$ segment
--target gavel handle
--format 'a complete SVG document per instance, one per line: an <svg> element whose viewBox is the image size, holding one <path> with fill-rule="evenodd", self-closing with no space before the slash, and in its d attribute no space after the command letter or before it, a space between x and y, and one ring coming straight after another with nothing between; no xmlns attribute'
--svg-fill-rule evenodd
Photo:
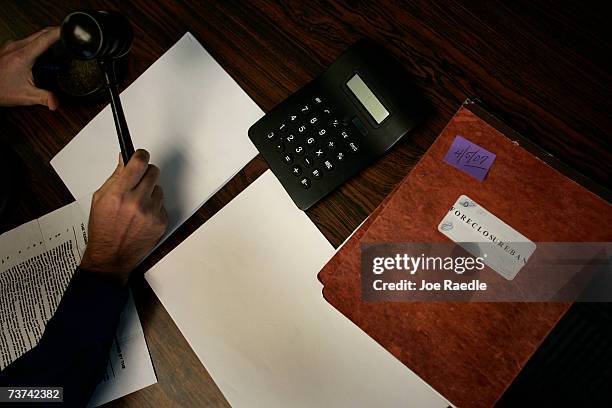
<svg viewBox="0 0 612 408"><path fill-rule="evenodd" d="M111 103L111 107L122 155L124 165L126 165L134 153L134 146L129 131L121 103L120 97L118 91L114 69L114 62L112 61L101 61L100 65L104 74L106 82L106 86L109 92Z"/></svg>

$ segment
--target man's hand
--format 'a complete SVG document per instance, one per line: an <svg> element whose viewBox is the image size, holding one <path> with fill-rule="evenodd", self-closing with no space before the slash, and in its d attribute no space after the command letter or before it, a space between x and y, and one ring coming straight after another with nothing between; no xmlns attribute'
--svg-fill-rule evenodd
<svg viewBox="0 0 612 408"><path fill-rule="evenodd" d="M93 195L89 224L89 238L86 250L81 263L81 269L102 274L121 284L126 284L130 273L138 263L154 246L165 232L167 225L167 215L163 205L163 193L161 187L156 185L160 172L158 168L149 164L149 153L144 150L137 150L125 167L120 158L118 166L112 175Z"/></svg>
<svg viewBox="0 0 612 408"><path fill-rule="evenodd" d="M60 39L60 27L48 27L21 40L7 42L0 47L0 106L33 105L37 104L46 105L51 111L58 108L58 100L52 92L37 88L34 84L32 68L37 57Z"/></svg>

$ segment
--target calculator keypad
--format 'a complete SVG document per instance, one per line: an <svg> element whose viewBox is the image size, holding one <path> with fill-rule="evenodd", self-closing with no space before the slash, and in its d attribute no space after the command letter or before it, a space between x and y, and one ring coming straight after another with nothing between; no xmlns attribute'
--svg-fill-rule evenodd
<svg viewBox="0 0 612 408"><path fill-rule="evenodd" d="M277 124L276 129L271 129L267 136L268 141L275 144L275 149L281 157L287 167L287 171L296 176L295 183L306 189L310 188L312 183L322 179L326 173L334 173L337 167L345 164L349 157L348 153L355 153L359 151L359 147L349 128L337 117L333 113L332 109L326 105L323 97L315 95L295 105L297 109Z"/></svg>
<svg viewBox="0 0 612 408"><path fill-rule="evenodd" d="M298 99L291 101L287 108L272 115L272 119L261 129L263 135L262 146L258 146L274 171L290 193L312 203L317 201L317 196L322 196L334 189L363 166L365 157L355 157L355 153L359 152L361 140L355 137L358 133L349 121L322 95L305 94Z"/></svg>

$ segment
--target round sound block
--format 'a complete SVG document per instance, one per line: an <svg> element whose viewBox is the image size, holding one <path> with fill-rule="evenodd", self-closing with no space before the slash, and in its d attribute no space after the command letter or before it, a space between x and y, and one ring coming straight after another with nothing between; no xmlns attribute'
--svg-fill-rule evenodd
<svg viewBox="0 0 612 408"><path fill-rule="evenodd" d="M104 76L96 60L81 60L73 58L60 41L38 58L32 70L35 82L38 87L50 90L57 94L60 99L73 99L79 102L89 101L98 102L106 98L106 94ZM119 80L125 76L126 60L122 58L116 62L116 74Z"/></svg>
<svg viewBox="0 0 612 408"><path fill-rule="evenodd" d="M87 97L92 96L100 92L104 85L104 78L96 60L80 60L72 59L67 61L63 69L57 73L57 81L59 87L64 94L74 97Z"/></svg>

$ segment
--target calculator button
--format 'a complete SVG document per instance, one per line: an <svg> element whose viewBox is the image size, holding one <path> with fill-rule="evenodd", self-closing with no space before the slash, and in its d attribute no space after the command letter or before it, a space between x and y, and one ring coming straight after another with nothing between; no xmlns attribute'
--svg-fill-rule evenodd
<svg viewBox="0 0 612 408"><path fill-rule="evenodd" d="M341 125L340 121L337 119L335 119L331 121L331 126L335 128L339 128Z"/></svg>
<svg viewBox="0 0 612 408"><path fill-rule="evenodd" d="M340 137L341 135L342 139L347 139L351 136L350 135L347 129L340 131Z"/></svg>
<svg viewBox="0 0 612 408"><path fill-rule="evenodd" d="M306 140L306 144L309 145L313 145L315 143L315 139L314 137L310 137Z"/></svg>
<svg viewBox="0 0 612 408"><path fill-rule="evenodd" d="M309 122L311 125L315 125L319 120L318 117L314 116L315 117L310 118Z"/></svg>
<svg viewBox="0 0 612 408"><path fill-rule="evenodd" d="M325 160L324 163L323 163L326 170L331 171L334 167L331 161L329 160Z"/></svg>
<svg viewBox="0 0 612 408"><path fill-rule="evenodd" d="M314 168L311 172L313 178L316 179L320 179L322 176L322 172L318 169Z"/></svg>
<svg viewBox="0 0 612 408"><path fill-rule="evenodd" d="M353 152L351 153L356 153L359 149L358 150L358 145L354 142L350 142L348 143L349 151Z"/></svg>
<svg viewBox="0 0 612 408"><path fill-rule="evenodd" d="M296 176L299 176L302 172L302 170L300 166L298 165L294 165L292 168L292 174Z"/></svg>
<svg viewBox="0 0 612 408"><path fill-rule="evenodd" d="M305 177L300 180L300 184L306 189L308 189L309 188L311 184L309 179Z"/></svg>
<svg viewBox="0 0 612 408"><path fill-rule="evenodd" d="M279 131L282 132L286 131L287 130L287 126L286 123L281 123L279 126Z"/></svg>
<svg viewBox="0 0 612 408"><path fill-rule="evenodd" d="M317 159L318 158L322 158L324 156L324 152L323 149L319 148L320 149L317 149L314 153Z"/></svg>
<svg viewBox="0 0 612 408"><path fill-rule="evenodd" d="M287 154L283 156L283 161L287 164L291 164L293 161L293 157L289 154Z"/></svg>
<svg viewBox="0 0 612 408"><path fill-rule="evenodd" d="M294 150L297 155L301 155L304 154L304 147L300 145L299 145L297 146L296 146L295 150Z"/></svg>
<svg viewBox="0 0 612 408"><path fill-rule="evenodd" d="M308 105L302 105L300 108L300 112L303 114L307 114L311 112L310 106Z"/></svg>
<svg viewBox="0 0 612 408"><path fill-rule="evenodd" d="M305 166L307 167L311 167L313 164L313 159L310 157L306 156L303 161Z"/></svg>
<svg viewBox="0 0 612 408"><path fill-rule="evenodd" d="M321 97L317 96L316 96L313 98L313 102L318 105L319 104L323 103L323 99Z"/></svg>
<svg viewBox="0 0 612 408"><path fill-rule="evenodd" d="M297 115L290 115L289 121L293 123L297 121L298 117Z"/></svg>
<svg viewBox="0 0 612 408"><path fill-rule="evenodd" d="M346 155L342 152L337 152L335 156L338 161L340 162L344 161L346 157L344 156Z"/></svg>
<svg viewBox="0 0 612 408"><path fill-rule="evenodd" d="M275 132L272 131L270 132L266 135L266 139L269 141L274 141L276 139L276 135Z"/></svg>
<svg viewBox="0 0 612 408"><path fill-rule="evenodd" d="M286 142L290 143L294 141L295 137L293 134L289 134L289 135L285 137Z"/></svg>
<svg viewBox="0 0 612 408"><path fill-rule="evenodd" d="M300 133L304 133L306 129L306 126L304 125L300 125L297 129L298 132Z"/></svg>
<svg viewBox="0 0 612 408"><path fill-rule="evenodd" d="M327 133L328 133L326 129L320 129L317 131L318 135L323 137L327 135Z"/></svg>
<svg viewBox="0 0 612 408"><path fill-rule="evenodd" d="M284 150L284 144L282 143L278 143L275 145L275 149L279 152L283 152Z"/></svg>
<svg viewBox="0 0 612 408"><path fill-rule="evenodd" d="M334 149L336 146L336 142L333 140L329 140L326 145L328 149Z"/></svg>

